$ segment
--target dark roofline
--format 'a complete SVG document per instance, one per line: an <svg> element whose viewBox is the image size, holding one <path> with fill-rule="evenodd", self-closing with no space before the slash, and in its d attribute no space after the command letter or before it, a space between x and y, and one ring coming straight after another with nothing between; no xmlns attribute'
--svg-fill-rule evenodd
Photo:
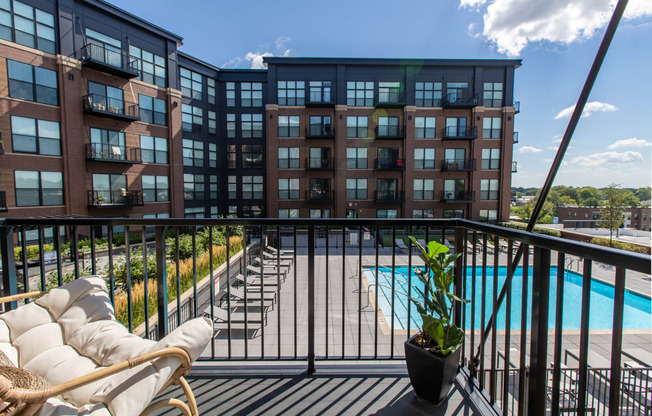
<svg viewBox="0 0 652 416"><path fill-rule="evenodd" d="M226 73L230 72L237 73L263 73L267 72L267 68L256 69L248 68L220 68L220 72L224 72Z"/></svg>
<svg viewBox="0 0 652 416"><path fill-rule="evenodd" d="M522 63L522 59L429 59L407 58L365 58L311 57L281 57L267 56L263 58L263 62L270 64L311 65L335 65L339 64L358 65L421 65L444 66L513 66L516 68L520 67Z"/></svg>
<svg viewBox="0 0 652 416"><path fill-rule="evenodd" d="M222 70L221 69L200 59L190 55L186 53L179 50L177 50L177 54L185 59L192 61L196 63L207 67L213 70L218 72Z"/></svg>
<svg viewBox="0 0 652 416"><path fill-rule="evenodd" d="M159 35L175 42L179 46L184 42L182 37L164 29L128 12L113 5L103 0L82 0L86 3L102 10L108 13L112 14L133 24L144 27L149 30Z"/></svg>

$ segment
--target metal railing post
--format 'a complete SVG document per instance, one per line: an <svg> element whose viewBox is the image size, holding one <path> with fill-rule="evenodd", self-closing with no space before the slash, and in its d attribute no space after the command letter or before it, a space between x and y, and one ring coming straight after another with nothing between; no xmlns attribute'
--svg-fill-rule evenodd
<svg viewBox="0 0 652 416"><path fill-rule="evenodd" d="M160 340L166 336L168 328L168 311L167 307L168 303L167 282L166 257L165 227L157 226L155 230L156 260L157 297L158 313L158 322L157 326L158 338Z"/></svg>
<svg viewBox="0 0 652 416"><path fill-rule="evenodd" d="M13 227L9 226L2 226L0 229L0 233L2 238L0 242L0 254L2 258L2 292L3 296L8 296L17 294L17 280L14 254ZM16 302L8 302L4 304L4 311L15 309L17 306Z"/></svg>
<svg viewBox="0 0 652 416"><path fill-rule="evenodd" d="M315 275L315 252L314 248L315 244L314 237L314 226L308 226L308 309L308 374L314 374L315 370L315 307L314 303Z"/></svg>

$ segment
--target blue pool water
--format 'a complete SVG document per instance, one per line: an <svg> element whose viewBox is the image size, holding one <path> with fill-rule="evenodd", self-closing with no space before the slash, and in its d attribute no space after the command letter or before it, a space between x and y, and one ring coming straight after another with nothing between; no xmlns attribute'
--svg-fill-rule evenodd
<svg viewBox="0 0 652 416"><path fill-rule="evenodd" d="M614 287L597 280L591 280L590 314L589 329L611 329L613 321L613 307ZM408 307L410 308L410 329L420 328L422 322L414 304L408 301L408 267L396 267L395 272L394 325L395 329L407 329ZM563 329L580 329L582 275L566 270L564 278ZM623 327L629 329L652 329L652 304L650 298L626 291L625 298ZM379 268L379 278L378 285L379 297L378 302L386 318L392 315L391 300L392 272L390 268ZM521 329L521 300L523 296L522 285L522 268L518 268L512 281L511 329ZM480 329L481 322L482 268L476 268L474 328ZM493 297L493 267L486 267L486 287L485 326L491 316ZM554 330L555 316L557 268L551 267L550 292L549 328ZM529 272L527 295L528 300L527 325L530 328L531 312L532 267ZM497 316L497 329L504 329L506 320L506 299L502 305ZM372 291L376 291L375 268L365 268L365 275L371 285ZM467 269L466 299L472 299L472 267ZM507 271L506 267L498 267L498 292L502 288L506 278ZM471 302L466 307L466 328L471 329ZM411 281L413 288L423 286L416 275L412 274ZM419 296L417 291L413 289L410 294L414 298Z"/></svg>

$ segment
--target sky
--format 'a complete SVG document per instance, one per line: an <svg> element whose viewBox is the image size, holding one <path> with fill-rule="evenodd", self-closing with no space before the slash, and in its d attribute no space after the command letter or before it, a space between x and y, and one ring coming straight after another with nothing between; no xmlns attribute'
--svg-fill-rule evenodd
<svg viewBox="0 0 652 416"><path fill-rule="evenodd" d="M543 185L612 13L616 0L359 0L355 1L263 0L108 0L113 4L184 38L181 50L218 67L241 68L261 68L263 56L413 58L455 59L493 59L516 58L523 60L515 75L515 99L521 103L521 113L515 117L515 131L519 131L519 143L514 146L514 160L518 162L518 172L512 176L512 186L539 187ZM603 187L614 183L626 188L650 186L652 179L652 112L650 104L652 97L652 0L630 0L555 181L554 185Z"/></svg>

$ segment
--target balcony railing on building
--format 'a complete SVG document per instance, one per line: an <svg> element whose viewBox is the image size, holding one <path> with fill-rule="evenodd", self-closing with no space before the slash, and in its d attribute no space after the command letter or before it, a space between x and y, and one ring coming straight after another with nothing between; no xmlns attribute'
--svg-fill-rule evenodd
<svg viewBox="0 0 652 416"><path fill-rule="evenodd" d="M100 42L95 41L95 43L90 43L81 48L81 61L83 66L94 69L114 75L129 79L139 76L138 61L132 58L124 52L115 50L115 48L107 46Z"/></svg>
<svg viewBox="0 0 652 416"><path fill-rule="evenodd" d="M405 93L395 92L390 92L388 93L378 94L374 101L374 106L378 108L400 108L405 107L407 102Z"/></svg>
<svg viewBox="0 0 652 416"><path fill-rule="evenodd" d="M441 169L443 171L476 171L476 159L449 159L447 160L442 160Z"/></svg>
<svg viewBox="0 0 652 416"><path fill-rule="evenodd" d="M477 94L469 94L468 91L460 91L446 94L442 100L442 104L443 108L472 108L480 105L479 99Z"/></svg>
<svg viewBox="0 0 652 416"><path fill-rule="evenodd" d="M474 202L474 191L447 191L442 191L441 200L443 202Z"/></svg>
<svg viewBox="0 0 652 416"><path fill-rule="evenodd" d="M405 159L380 159L375 159L374 166L374 170L391 171L405 171Z"/></svg>
<svg viewBox="0 0 652 416"><path fill-rule="evenodd" d="M513 161L512 163L512 167L511 172L513 173L517 173L518 169L517 171L517 161Z"/></svg>
<svg viewBox="0 0 652 416"><path fill-rule="evenodd" d="M306 170L334 170L336 165L333 158L305 158L305 164Z"/></svg>
<svg viewBox="0 0 652 416"><path fill-rule="evenodd" d="M515 109L515 114L521 113L520 112L520 101L513 101L513 105Z"/></svg>
<svg viewBox="0 0 652 416"><path fill-rule="evenodd" d="M335 194L333 190L327 189L321 190L323 189L314 189L305 191L305 198L307 202L332 202L335 198Z"/></svg>
<svg viewBox="0 0 652 416"><path fill-rule="evenodd" d="M515 144L519 143L519 133L520 132L516 131L514 132L513 133L513 143Z"/></svg>
<svg viewBox="0 0 652 416"><path fill-rule="evenodd" d="M374 193L374 202L379 203L401 203L405 201L405 195L404 191L392 190L375 190Z"/></svg>
<svg viewBox="0 0 652 416"><path fill-rule="evenodd" d="M129 147L121 145L117 145L98 143L88 143L86 146L86 159L105 162L110 162L127 163L131 164L136 163L142 163L141 150L139 147Z"/></svg>
<svg viewBox="0 0 652 416"><path fill-rule="evenodd" d="M94 207L125 207L140 206L144 205L142 190L130 190L124 188L117 190L96 190L88 191L88 205Z"/></svg>
<svg viewBox="0 0 652 416"><path fill-rule="evenodd" d="M130 104L121 99L103 96L98 94L90 94L83 97L83 103L84 113L98 116L126 121L139 121L139 106L136 104Z"/></svg>
<svg viewBox="0 0 652 416"><path fill-rule="evenodd" d="M0 212L7 212L8 210L6 194L6 191L0 191Z"/></svg>
<svg viewBox="0 0 652 416"><path fill-rule="evenodd" d="M311 125L307 126L305 130L306 138L325 139L331 139L335 137L335 129L333 125Z"/></svg>
<svg viewBox="0 0 652 416"><path fill-rule="evenodd" d="M312 97L310 96L306 99L305 104L306 107L313 107L317 108L321 107L323 108L330 107L334 107L336 104L335 98L332 94L324 95L320 94L319 96Z"/></svg>
<svg viewBox="0 0 652 416"><path fill-rule="evenodd" d="M477 139L477 126L468 127L464 126L448 126L443 129L442 134L442 139Z"/></svg>
<svg viewBox="0 0 652 416"><path fill-rule="evenodd" d="M406 136L406 130L405 126L376 126L375 133L376 139L398 139L403 140Z"/></svg>

